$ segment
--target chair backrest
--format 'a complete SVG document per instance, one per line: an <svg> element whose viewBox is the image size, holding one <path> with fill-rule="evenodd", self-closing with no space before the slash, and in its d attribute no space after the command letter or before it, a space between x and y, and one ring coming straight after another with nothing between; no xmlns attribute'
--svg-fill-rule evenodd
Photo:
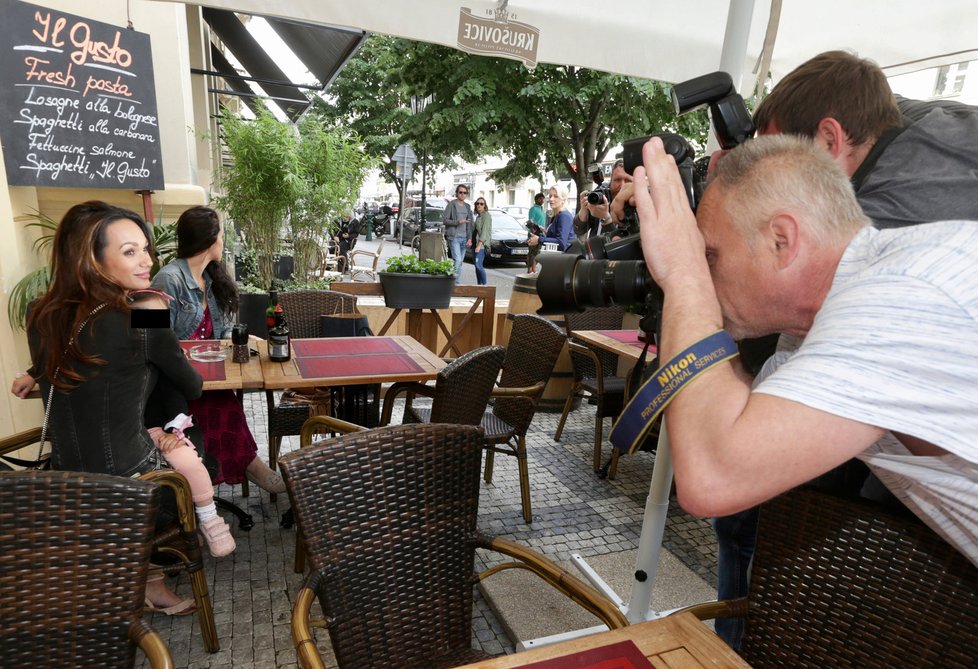
<svg viewBox="0 0 978 669"><path fill-rule="evenodd" d="M4 622L0 626L0 663L4 666L43 667L132 667L136 648L129 642L131 626L145 634L150 629L142 620L145 587L155 519L159 503L159 487L149 482L100 474L59 471L0 472L0 608Z"/></svg>
<svg viewBox="0 0 978 669"><path fill-rule="evenodd" d="M528 387L540 382L547 382L552 373L558 357L566 341L566 334L551 321L532 314L519 314L514 317L512 330L503 363L499 386L505 388ZM522 399L496 398L492 412L520 432L525 432L535 411L535 404L529 405Z"/></svg>
<svg viewBox="0 0 978 669"><path fill-rule="evenodd" d="M278 292L278 298L283 310L292 338L312 338L319 337L320 326L319 315L356 313L357 309L357 296L330 290L298 290Z"/></svg>
<svg viewBox="0 0 978 669"><path fill-rule="evenodd" d="M752 666L885 668L898 667L961 669L978 667L978 568L913 516L894 515L862 500L842 499L813 489L796 489L761 506L757 547L752 568L749 616L741 653Z"/></svg>
<svg viewBox="0 0 978 669"><path fill-rule="evenodd" d="M572 312L565 314L565 320L568 337L573 338L573 332L577 330L612 330L622 328L625 310L621 305L613 305L608 307L591 307L582 312ZM589 346L597 354L600 359L604 376L617 376L618 356L613 353ZM591 373L585 373L584 376L591 376ZM576 369L577 361L573 361Z"/></svg>
<svg viewBox="0 0 978 669"><path fill-rule="evenodd" d="M481 431L471 426L435 424L408 424L352 433L289 453L280 461L316 581L316 588L339 667L431 666L424 660L449 649L470 646L474 557L482 449Z"/></svg>
<svg viewBox="0 0 978 669"><path fill-rule="evenodd" d="M439 371L435 384L434 397L432 401L430 422L469 425L479 425L485 412L491 392L499 375L505 355L506 349L500 346L488 346L476 349L460 356Z"/></svg>

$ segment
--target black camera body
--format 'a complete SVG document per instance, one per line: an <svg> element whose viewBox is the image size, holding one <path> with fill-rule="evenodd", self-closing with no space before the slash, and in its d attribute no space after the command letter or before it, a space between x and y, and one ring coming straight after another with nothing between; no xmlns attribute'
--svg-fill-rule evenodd
<svg viewBox="0 0 978 669"><path fill-rule="evenodd" d="M611 199L610 187L601 186L589 192L588 192L586 197L588 204L597 205L604 203L606 204L610 203Z"/></svg>
<svg viewBox="0 0 978 669"><path fill-rule="evenodd" d="M645 305L646 313L660 313L662 293L647 270L638 235L634 234L612 242L606 237L592 237L573 245L563 255L548 254L540 259L541 269L537 282L537 291L542 303L539 314L557 314L614 304L625 305ZM726 72L716 72L674 85L671 95L677 115L709 105L714 129L722 149L732 148L753 136L754 126L742 97L735 91L731 77ZM642 162L642 147L653 136L661 138L666 151L675 159L691 208L695 211L704 188L703 163L695 160L695 151L686 139L674 133L663 133L627 140L623 145L624 168L630 175Z"/></svg>

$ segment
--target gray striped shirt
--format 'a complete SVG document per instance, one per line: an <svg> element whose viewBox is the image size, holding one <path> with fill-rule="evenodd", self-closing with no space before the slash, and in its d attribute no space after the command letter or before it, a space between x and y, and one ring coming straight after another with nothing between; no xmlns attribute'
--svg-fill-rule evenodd
<svg viewBox="0 0 978 669"><path fill-rule="evenodd" d="M776 355L767 362L754 391L792 400L825 412L923 439L949 452L941 457L911 455L890 433L860 456L892 491L931 526L978 565L978 222L950 221L889 230L864 229L851 241L840 263L831 288L805 339L782 336Z"/></svg>

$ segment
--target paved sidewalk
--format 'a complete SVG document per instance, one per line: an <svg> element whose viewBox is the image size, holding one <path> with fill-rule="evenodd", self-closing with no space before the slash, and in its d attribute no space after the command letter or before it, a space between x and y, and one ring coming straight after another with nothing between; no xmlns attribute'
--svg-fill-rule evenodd
<svg viewBox="0 0 978 669"><path fill-rule="evenodd" d="M528 444L534 523L526 526L522 520L515 458L497 457L493 485L483 485L480 503L480 526L486 531L529 544L557 561L566 561L574 551L586 557L613 555L636 549L655 455L644 453L621 460L616 481L598 480L591 471L594 408L586 404L571 413L560 444L552 440L559 414L538 413L528 436ZM221 650L211 655L203 650L195 617L171 618L149 613L147 619L169 645L177 667L268 668L297 666L290 635L290 609L302 577L293 572L295 530L280 529L279 517L288 506L286 495L271 504L267 494L253 486L250 498L240 497L240 486L221 485L216 492L246 507L257 523L249 533L233 528L239 548L230 556L216 561L206 557L205 568L210 584ZM685 515L674 502L670 509L664 544L666 549L708 585L715 586L715 540L708 522ZM473 642L491 653L514 652L513 644L483 597L477 591ZM246 394L245 404L263 457L268 446L263 393ZM329 652L328 635L320 629L316 636L329 666L336 666ZM191 590L183 575L175 583L178 592L187 595ZM298 447L297 438L288 438L283 445L283 452ZM140 654L136 666L148 666ZM671 577L664 566L659 578ZM618 592L627 602L628 592Z"/></svg>

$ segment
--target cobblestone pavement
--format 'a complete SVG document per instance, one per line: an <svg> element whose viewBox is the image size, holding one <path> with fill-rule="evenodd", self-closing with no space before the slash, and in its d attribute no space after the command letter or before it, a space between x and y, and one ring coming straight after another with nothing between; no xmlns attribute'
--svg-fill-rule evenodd
<svg viewBox="0 0 978 669"><path fill-rule="evenodd" d="M568 560L574 551L586 557L637 549L643 512L655 455L646 452L620 461L616 481L599 480L591 470L594 409L586 404L571 413L560 443L552 440L559 414L538 413L527 437L534 520L532 526L523 523L515 457L497 456L492 485L483 485L480 500L480 528L491 534L504 536L527 544L558 561ZM280 495L276 503L270 502L267 494L252 484L250 497L242 497L240 486L220 485L217 494L233 500L254 516L256 526L249 532L240 531L229 516L237 542L237 551L221 560L205 559L221 650L211 655L203 649L195 616L179 617L148 614L147 619L169 645L176 667L268 668L297 666L290 634L290 610L302 577L293 571L295 532L278 526L281 514L288 508L287 496ZM708 522L685 514L672 500L663 545L709 584L716 585L714 536ZM513 646L477 590L472 643L491 653L513 652ZM263 393L246 394L245 403L263 458L268 444ZM327 667L335 667L326 633L316 633ZM190 596L189 583L184 575L172 583L181 595ZM283 452L298 447L297 437L283 442ZM148 666L140 654L136 666Z"/></svg>

